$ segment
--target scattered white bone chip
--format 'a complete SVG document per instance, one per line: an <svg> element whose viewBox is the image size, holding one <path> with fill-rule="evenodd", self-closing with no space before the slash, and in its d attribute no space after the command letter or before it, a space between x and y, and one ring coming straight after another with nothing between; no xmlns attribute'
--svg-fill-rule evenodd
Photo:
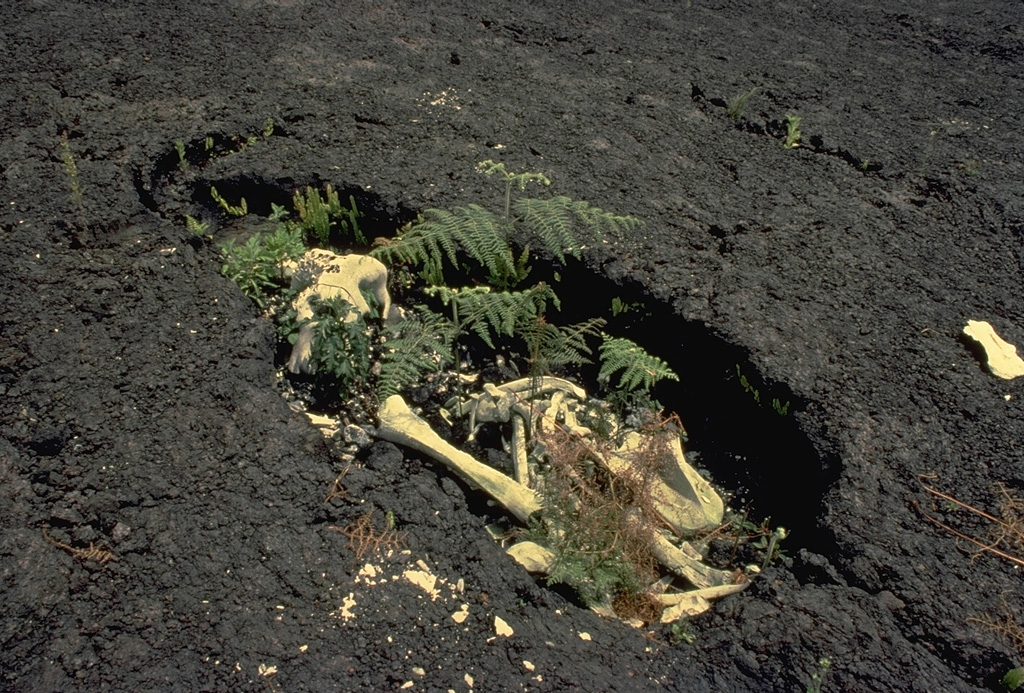
<svg viewBox="0 0 1024 693"><path fill-rule="evenodd" d="M367 563L362 568L358 573L358 576L372 579L376 577L378 573L378 571L374 565Z"/></svg>
<svg viewBox="0 0 1024 693"><path fill-rule="evenodd" d="M520 541L506 551L514 560L525 568L530 574L546 574L550 573L556 557L552 551L540 545L530 541Z"/></svg>
<svg viewBox="0 0 1024 693"><path fill-rule="evenodd" d="M266 677L271 677L277 674L277 667L275 666L263 664L261 663L258 668L258 672L259 676Z"/></svg>
<svg viewBox="0 0 1024 693"><path fill-rule="evenodd" d="M523 660L523 665L527 670L531 672L535 671L535 665L531 662L527 660Z"/></svg>
<svg viewBox="0 0 1024 693"><path fill-rule="evenodd" d="M964 329L963 333L980 344L985 353L989 370L998 377L1005 379L1012 379L1019 376L1024 375L1024 361L1018 356L1016 346L1001 339L989 322L970 320Z"/></svg>
<svg viewBox="0 0 1024 693"><path fill-rule="evenodd" d="M587 641L591 641L592 639L591 635L589 633L585 632L580 632L578 637L582 640Z"/></svg>
<svg viewBox="0 0 1024 693"><path fill-rule="evenodd" d="M498 636L510 637L514 634L514 630L510 627L508 623L496 615L494 618L494 625L495 631Z"/></svg>
<svg viewBox="0 0 1024 693"><path fill-rule="evenodd" d="M456 623L461 624L465 622L469 615L469 604L462 604L459 610L450 615L451 617Z"/></svg>
<svg viewBox="0 0 1024 693"><path fill-rule="evenodd" d="M410 680L403 683L400 687L401 690L406 690L410 689L414 687L414 682Z"/></svg>
<svg viewBox="0 0 1024 693"><path fill-rule="evenodd" d="M670 606L663 611L660 621L663 624L673 623L681 618L698 615L710 609L710 603L703 597L699 595L687 595L687 597Z"/></svg>
<svg viewBox="0 0 1024 693"><path fill-rule="evenodd" d="M467 672L464 676L464 680L467 685L472 688L474 684L474 678L468 673Z"/></svg>
<svg viewBox="0 0 1024 693"><path fill-rule="evenodd" d="M425 676L425 669L421 667L413 667L411 670L413 674L420 677Z"/></svg>
<svg viewBox="0 0 1024 693"><path fill-rule="evenodd" d="M354 597L354 593L349 593L349 595L343 599L343 605L334 613L339 617L346 621L356 617L351 610L356 604Z"/></svg>
<svg viewBox="0 0 1024 693"><path fill-rule="evenodd" d="M403 574L404 578L413 584L419 587L430 595L432 600L436 599L440 595L436 587L437 577L429 572L416 570L406 570Z"/></svg>

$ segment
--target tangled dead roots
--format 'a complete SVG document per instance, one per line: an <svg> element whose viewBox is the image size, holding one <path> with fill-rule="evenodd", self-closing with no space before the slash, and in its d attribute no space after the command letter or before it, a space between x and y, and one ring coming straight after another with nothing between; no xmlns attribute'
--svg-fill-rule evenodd
<svg viewBox="0 0 1024 693"><path fill-rule="evenodd" d="M587 440L557 425L537 435L535 442L543 446L549 467L543 477L543 489L548 526L546 542L558 557L550 581L570 583L587 603L611 602L612 609L621 617L649 622L658 618L664 607L645 590L659 577L658 562L651 549L654 528L664 525L653 504L650 489L671 456L670 436L675 435L669 420L652 421L642 432L642 444L630 454L631 465L625 472L614 475L604 466L603 458L614 452L608 441L598 450Z"/></svg>

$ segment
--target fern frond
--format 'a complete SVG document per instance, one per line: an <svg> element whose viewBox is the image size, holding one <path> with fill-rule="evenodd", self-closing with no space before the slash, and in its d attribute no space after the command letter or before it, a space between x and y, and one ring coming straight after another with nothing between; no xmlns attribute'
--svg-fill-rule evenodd
<svg viewBox="0 0 1024 693"><path fill-rule="evenodd" d="M518 292L493 291L488 287L473 287L454 290L441 286L428 289L428 293L439 296L445 305L452 305L456 324L461 331L474 333L490 347L495 349L494 338L500 336L514 336L516 328L523 321L533 319L545 313L548 302L558 307L558 298L550 287L542 282L527 290Z"/></svg>
<svg viewBox="0 0 1024 693"><path fill-rule="evenodd" d="M679 380L678 375L661 359L651 354L629 339L612 337L602 332L603 342L599 348L601 363L598 380L608 381L615 372L625 369L619 379L617 389L628 391L649 390L661 379Z"/></svg>
<svg viewBox="0 0 1024 693"><path fill-rule="evenodd" d="M600 329L607 322L602 318L593 318L586 321L563 327L548 323L542 314L529 320L522 320L516 331L526 342L529 347L534 369L543 372L570 365L582 365L593 362L589 357L593 352L587 343L586 338L601 335Z"/></svg>
<svg viewBox="0 0 1024 693"><path fill-rule="evenodd" d="M463 252L494 276L516 276L517 264L506 239L506 231L497 216L478 205L472 204L464 207L457 207L452 210L427 209L395 239L389 243L371 251L370 255L390 265L397 263L423 264L436 270L445 265L458 266L458 252Z"/></svg>
<svg viewBox="0 0 1024 693"><path fill-rule="evenodd" d="M587 240L600 238L604 232L615 230L634 230L643 224L635 217L614 215L584 201L561 196L548 199L522 198L515 201L512 206L517 219L522 222L530 239L539 239L550 253L562 263L566 254L579 259L581 247Z"/></svg>
<svg viewBox="0 0 1024 693"><path fill-rule="evenodd" d="M397 326L388 329L378 377L378 391L381 401L393 394L399 394L420 383L427 374L437 372L446 367L452 362L452 343L456 335L455 326L444 317L426 310L418 310Z"/></svg>

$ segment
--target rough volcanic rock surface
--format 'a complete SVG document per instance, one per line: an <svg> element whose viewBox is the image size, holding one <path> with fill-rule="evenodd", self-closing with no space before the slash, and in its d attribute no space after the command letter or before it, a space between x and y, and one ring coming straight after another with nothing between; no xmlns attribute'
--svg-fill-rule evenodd
<svg viewBox="0 0 1024 693"><path fill-rule="evenodd" d="M996 512L995 482L1024 492L1024 384L991 377L958 334L968 319L989 320L1008 342L1024 345L1024 128L1024 30L1019 3L806 3L702 2L592 3L350 2L87 3L45 0L0 8L0 296L0 567L2 590L0 685L6 690L394 690L409 681L424 690L804 690L823 656L834 662L826 684L836 690L970 691L991 687L1019 656L975 621L1007 604L1021 618L1021 569L956 540L927 520L925 513L979 537L984 528L954 506L935 506L920 479L972 505ZM300 184L327 182L359 199L379 233L427 207L494 201L495 190L473 167L488 157L551 176L558 192L647 220L643 231L590 249L576 275L597 295L641 298L660 321L652 344L684 377L672 398L714 478L791 530L788 560L693 622L694 643L673 645L581 610L533 581L486 536L473 494L429 463L379 442L345 478L346 496L324 502L342 465L323 437L275 391L275 332L253 304L220 274L217 247L185 232L185 213L225 226L208 189L246 195L256 220ZM410 553L377 562L382 574L369 576L337 530L368 510L393 513ZM785 418L753 404L736 381L736 363L770 395L793 402ZM785 115L801 115L802 147L783 148ZM403 576L424 566L439 578L432 595ZM728 101L757 86L740 121L728 117ZM495 615L512 625L512 637L495 637ZM462 625L450 618L464 603L471 614ZM174 142L184 145L190 166L180 165Z"/></svg>

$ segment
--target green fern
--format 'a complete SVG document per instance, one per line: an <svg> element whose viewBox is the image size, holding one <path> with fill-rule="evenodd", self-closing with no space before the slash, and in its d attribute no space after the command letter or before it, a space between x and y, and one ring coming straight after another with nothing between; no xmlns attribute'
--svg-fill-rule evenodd
<svg viewBox="0 0 1024 693"><path fill-rule="evenodd" d="M444 266L459 267L459 253L463 253L486 270L493 279L509 278L509 283L516 283L526 277L523 263L517 260L506 241L505 232L498 216L474 203L464 207L457 207L452 210L428 209L395 240L371 251L370 255L388 264L405 263L424 266L426 280L435 285L445 284L443 273Z"/></svg>
<svg viewBox="0 0 1024 693"><path fill-rule="evenodd" d="M528 320L521 320L516 329L517 334L523 338L529 347L531 356L531 370L536 373L547 373L554 369L572 365L584 365L592 362L590 356L593 352L587 343L586 338L601 335L600 329L607 322L601 318L594 318L572 325L563 327L549 323L542 314Z"/></svg>
<svg viewBox="0 0 1024 693"><path fill-rule="evenodd" d="M663 360L650 354L640 346L628 339L612 337L602 332L603 342L599 348L601 363L598 379L602 381L609 381L613 374L624 369L619 379L617 389L626 391L649 390L660 380L665 379L678 381L679 377Z"/></svg>
<svg viewBox="0 0 1024 693"><path fill-rule="evenodd" d="M285 227L281 227L272 234L265 236L259 233L254 234L243 244L237 244L233 238L220 246L224 261L222 265L221 272L235 283L262 308L265 306L268 294L283 289L284 279L281 275L280 263L286 259L296 259L305 253L306 249L302 242L300 232Z"/></svg>
<svg viewBox="0 0 1024 693"><path fill-rule="evenodd" d="M367 246L367 240L358 225L358 218L363 216L357 208L354 196L349 195L350 207L346 208L341 205L338 194L328 183L325 188L326 199L322 198L319 191L311 186L306 186L305 195L297 190L293 197L293 203L305 230L313 234L323 246L329 245L332 227L336 225L344 235L351 235L358 244Z"/></svg>
<svg viewBox="0 0 1024 693"><path fill-rule="evenodd" d="M338 380L342 393L349 391L367 381L370 374L370 341L366 323L355 307L339 296L318 301L314 307L314 334L312 343L311 370ZM356 319L346 321L351 316Z"/></svg>
<svg viewBox="0 0 1024 693"><path fill-rule="evenodd" d="M568 255L579 259L585 240L599 238L605 231L637 229L643 223L634 217L614 215L588 203L560 196L549 199L524 198L511 201L511 191L516 184L522 191L528 182L551 183L540 173L513 173L491 160L480 163L480 170L487 174L499 174L505 181L505 211L501 216L475 204L448 210L427 209L395 239L386 245L371 251L371 255L387 264L404 263L423 266L423 277L431 284L443 286L445 266L460 268L460 257L467 257L485 270L491 285L504 290L521 284L529 273L528 261L530 244L536 244L563 263ZM512 245L513 237L524 244L524 249L517 254Z"/></svg>
<svg viewBox="0 0 1024 693"><path fill-rule="evenodd" d="M563 195L548 199L525 198L516 200L511 206L516 218L523 225L526 242L536 240L560 262L564 262L567 254L579 260L585 237L599 239L605 231L622 230L633 230L641 226L642 222L635 217L614 215L584 201L571 199Z"/></svg>
<svg viewBox="0 0 1024 693"><path fill-rule="evenodd" d="M511 337L515 335L517 326L544 314L548 303L559 306L558 298L550 287L542 282L527 290L519 292L493 291L490 287L479 287L452 289L443 286L433 287L427 290L429 294L438 296L444 304L452 307L453 321L459 333L473 332L493 350L495 337L504 336Z"/></svg>
<svg viewBox="0 0 1024 693"><path fill-rule="evenodd" d="M386 330L386 341L381 360L377 386L379 396L382 401L393 394L399 394L422 381L425 375L442 370L452 362L453 342L456 335L454 326L444 317L423 309L410 315L400 324Z"/></svg>

